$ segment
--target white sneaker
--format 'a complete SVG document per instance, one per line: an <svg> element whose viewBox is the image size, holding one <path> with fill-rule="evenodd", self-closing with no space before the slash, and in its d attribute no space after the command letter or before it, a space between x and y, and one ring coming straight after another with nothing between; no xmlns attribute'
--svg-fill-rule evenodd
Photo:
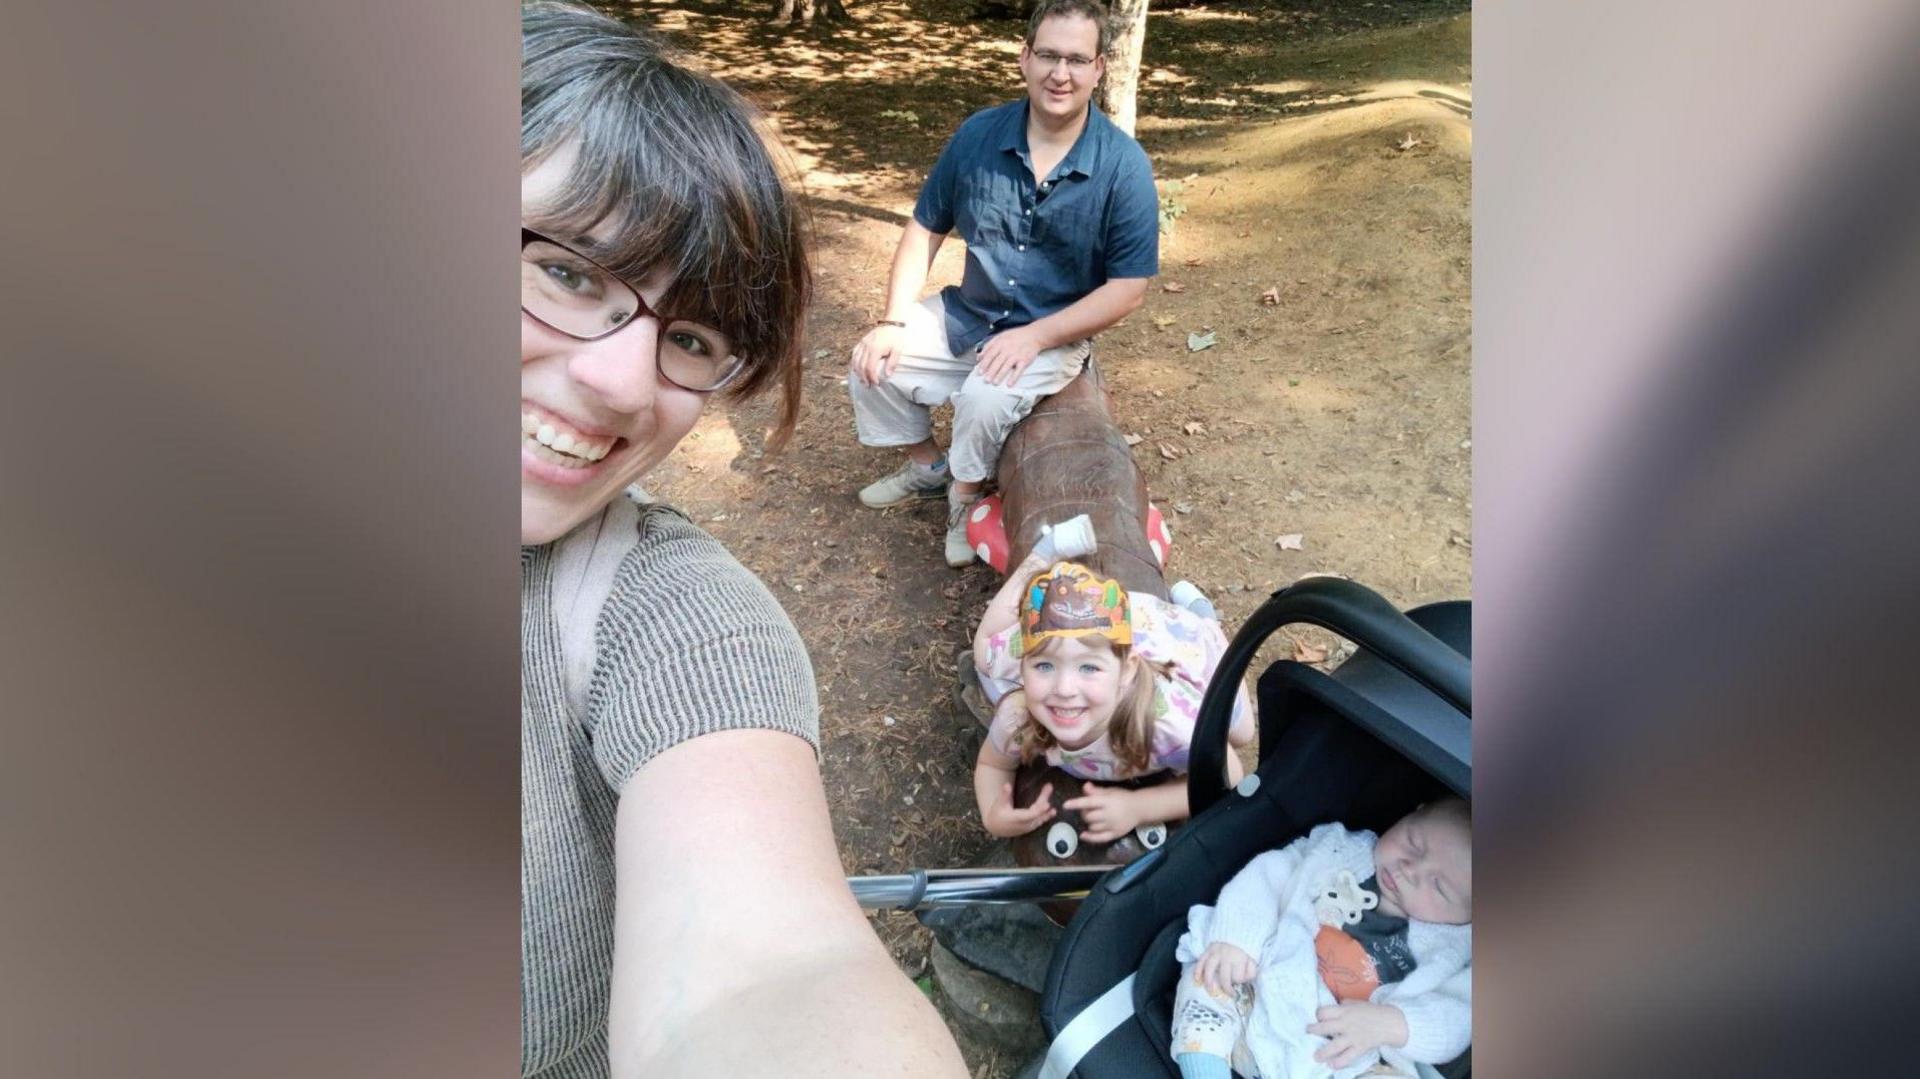
<svg viewBox="0 0 1920 1079"><path fill-rule="evenodd" d="M949 509L948 524L945 539L945 558L950 567L963 568L974 562L977 553L968 541L966 531L968 514L979 501L980 496L977 492L961 501L949 493Z"/></svg>
<svg viewBox="0 0 1920 1079"><path fill-rule="evenodd" d="M863 488L859 493L860 502L872 508L884 508L916 500L938 498L946 491L952 477L944 461L934 468L925 467L909 459L900 469Z"/></svg>

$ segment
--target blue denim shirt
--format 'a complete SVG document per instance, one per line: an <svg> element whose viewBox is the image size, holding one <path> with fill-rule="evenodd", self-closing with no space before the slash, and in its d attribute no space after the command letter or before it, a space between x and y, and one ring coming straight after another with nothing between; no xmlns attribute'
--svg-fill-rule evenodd
<svg viewBox="0 0 1920 1079"><path fill-rule="evenodd" d="M1000 331L1024 325L1071 305L1112 278L1149 278L1158 272L1158 204L1149 161L1139 144L1092 106L1082 134L1049 177L1034 177L1026 134L1027 100L1023 99L978 112L964 122L946 146L921 190L914 212L915 221L938 235L956 230L968 246L962 285L943 289L948 346L957 356Z"/></svg>

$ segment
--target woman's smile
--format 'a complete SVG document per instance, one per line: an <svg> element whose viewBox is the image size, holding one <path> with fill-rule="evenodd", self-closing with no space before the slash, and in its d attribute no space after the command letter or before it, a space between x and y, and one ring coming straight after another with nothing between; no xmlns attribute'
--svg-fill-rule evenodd
<svg viewBox="0 0 1920 1079"><path fill-rule="evenodd" d="M527 400L523 400L521 416L522 435L521 452L523 475L540 482L560 486L574 486L587 483L617 462L631 443L623 437L606 430L577 422Z"/></svg>

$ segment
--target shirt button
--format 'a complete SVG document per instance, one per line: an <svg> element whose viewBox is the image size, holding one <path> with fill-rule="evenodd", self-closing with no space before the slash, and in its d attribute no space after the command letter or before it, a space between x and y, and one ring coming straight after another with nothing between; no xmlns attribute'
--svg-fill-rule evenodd
<svg viewBox="0 0 1920 1079"><path fill-rule="evenodd" d="M1019 244L1017 250L1024 251L1026 246L1025 244Z"/></svg>
<svg viewBox="0 0 1920 1079"><path fill-rule="evenodd" d="M1013 279L1008 279L1008 285L1012 286L1016 285L1016 281Z"/></svg>
<svg viewBox="0 0 1920 1079"><path fill-rule="evenodd" d="M1031 209L1028 209L1023 212L1027 216L1031 216Z"/></svg>

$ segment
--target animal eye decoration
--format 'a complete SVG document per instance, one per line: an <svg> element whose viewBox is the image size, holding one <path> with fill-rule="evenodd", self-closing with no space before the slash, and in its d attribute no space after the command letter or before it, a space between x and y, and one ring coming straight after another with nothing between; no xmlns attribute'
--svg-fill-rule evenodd
<svg viewBox="0 0 1920 1079"><path fill-rule="evenodd" d="M1070 824L1064 821L1056 821L1049 829L1046 840L1046 850L1057 859L1065 859L1070 857L1077 851L1079 839L1076 829Z"/></svg>

